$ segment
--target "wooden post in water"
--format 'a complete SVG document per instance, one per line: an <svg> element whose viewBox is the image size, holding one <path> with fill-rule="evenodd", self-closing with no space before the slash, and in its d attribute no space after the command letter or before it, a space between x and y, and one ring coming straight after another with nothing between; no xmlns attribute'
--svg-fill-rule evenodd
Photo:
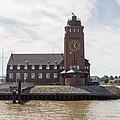
<svg viewBox="0 0 120 120"><path fill-rule="evenodd" d="M18 80L18 104L21 104L21 82L22 81Z"/></svg>
<svg viewBox="0 0 120 120"><path fill-rule="evenodd" d="M12 100L13 104L16 104L16 89L13 89L12 92Z"/></svg>

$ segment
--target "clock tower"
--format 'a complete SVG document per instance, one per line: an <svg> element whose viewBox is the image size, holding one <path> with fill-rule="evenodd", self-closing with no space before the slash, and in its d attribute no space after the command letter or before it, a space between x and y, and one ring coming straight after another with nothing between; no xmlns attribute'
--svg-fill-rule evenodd
<svg viewBox="0 0 120 120"><path fill-rule="evenodd" d="M69 19L67 23L67 26L65 26L65 30L64 45L64 70L65 68L64 73L64 84L67 85L86 85L86 79L85 66L84 49L84 34L83 32L84 26L81 25L81 23L80 19L79 19L72 13L73 14L72 19Z"/></svg>

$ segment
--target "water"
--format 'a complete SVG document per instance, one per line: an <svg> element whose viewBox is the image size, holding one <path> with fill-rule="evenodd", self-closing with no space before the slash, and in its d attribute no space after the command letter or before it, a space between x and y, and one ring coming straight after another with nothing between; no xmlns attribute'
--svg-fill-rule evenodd
<svg viewBox="0 0 120 120"><path fill-rule="evenodd" d="M110 100L108 101L30 101L21 105L19 104L12 104L12 102L10 101L0 101L0 120L120 120L120 100Z"/></svg>

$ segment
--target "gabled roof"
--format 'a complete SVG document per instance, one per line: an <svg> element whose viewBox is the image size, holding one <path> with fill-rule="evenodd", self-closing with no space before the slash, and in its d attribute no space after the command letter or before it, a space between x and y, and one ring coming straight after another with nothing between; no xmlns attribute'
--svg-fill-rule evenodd
<svg viewBox="0 0 120 120"><path fill-rule="evenodd" d="M28 64L33 65L45 65L49 63L49 65L60 64L64 59L64 58L63 54L11 54L10 58L8 62L8 65L12 65L10 64L15 65L26 65L26 61L28 61Z"/></svg>

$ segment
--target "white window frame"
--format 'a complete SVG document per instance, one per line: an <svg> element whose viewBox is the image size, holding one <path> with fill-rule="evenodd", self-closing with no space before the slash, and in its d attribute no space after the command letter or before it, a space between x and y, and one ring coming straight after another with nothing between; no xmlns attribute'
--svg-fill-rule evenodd
<svg viewBox="0 0 120 120"><path fill-rule="evenodd" d="M9 73L9 79L13 79L13 73Z"/></svg>
<svg viewBox="0 0 120 120"><path fill-rule="evenodd" d="M80 67L81 66L77 65L77 69L80 69Z"/></svg>
<svg viewBox="0 0 120 120"><path fill-rule="evenodd" d="M50 79L50 73L46 73L46 79Z"/></svg>
<svg viewBox="0 0 120 120"><path fill-rule="evenodd" d="M39 66L39 70L42 70L42 66Z"/></svg>
<svg viewBox="0 0 120 120"><path fill-rule="evenodd" d="M35 66L33 64L31 68L33 69L31 70L35 70Z"/></svg>
<svg viewBox="0 0 120 120"><path fill-rule="evenodd" d="M50 68L50 66L46 66L46 69L49 70Z"/></svg>
<svg viewBox="0 0 120 120"><path fill-rule="evenodd" d="M70 66L70 70L72 70L73 66Z"/></svg>
<svg viewBox="0 0 120 120"><path fill-rule="evenodd" d="M13 70L13 65L10 65L10 70Z"/></svg>
<svg viewBox="0 0 120 120"><path fill-rule="evenodd" d="M16 73L16 80L21 79L21 74L20 73Z"/></svg>
<svg viewBox="0 0 120 120"><path fill-rule="evenodd" d="M77 32L80 32L80 29L78 27Z"/></svg>
<svg viewBox="0 0 120 120"><path fill-rule="evenodd" d="M43 77L43 73L39 73L38 76L39 79L42 79Z"/></svg>
<svg viewBox="0 0 120 120"><path fill-rule="evenodd" d="M28 68L29 67L25 65L24 68L24 70L27 70Z"/></svg>
<svg viewBox="0 0 120 120"><path fill-rule="evenodd" d="M24 73L24 80L28 79L28 73Z"/></svg>
<svg viewBox="0 0 120 120"><path fill-rule="evenodd" d="M60 66L60 69L63 69L63 66Z"/></svg>
<svg viewBox="0 0 120 120"><path fill-rule="evenodd" d="M20 65L17 65L17 70L20 70Z"/></svg>
<svg viewBox="0 0 120 120"><path fill-rule="evenodd" d="M31 73L31 79L35 79L35 73Z"/></svg>
<svg viewBox="0 0 120 120"><path fill-rule="evenodd" d="M57 65L54 65L54 70L57 70Z"/></svg>
<svg viewBox="0 0 120 120"><path fill-rule="evenodd" d="M73 32L76 32L76 29L74 27Z"/></svg>
<svg viewBox="0 0 120 120"><path fill-rule="evenodd" d="M54 73L53 76L54 80L56 78L58 78L58 73Z"/></svg>

